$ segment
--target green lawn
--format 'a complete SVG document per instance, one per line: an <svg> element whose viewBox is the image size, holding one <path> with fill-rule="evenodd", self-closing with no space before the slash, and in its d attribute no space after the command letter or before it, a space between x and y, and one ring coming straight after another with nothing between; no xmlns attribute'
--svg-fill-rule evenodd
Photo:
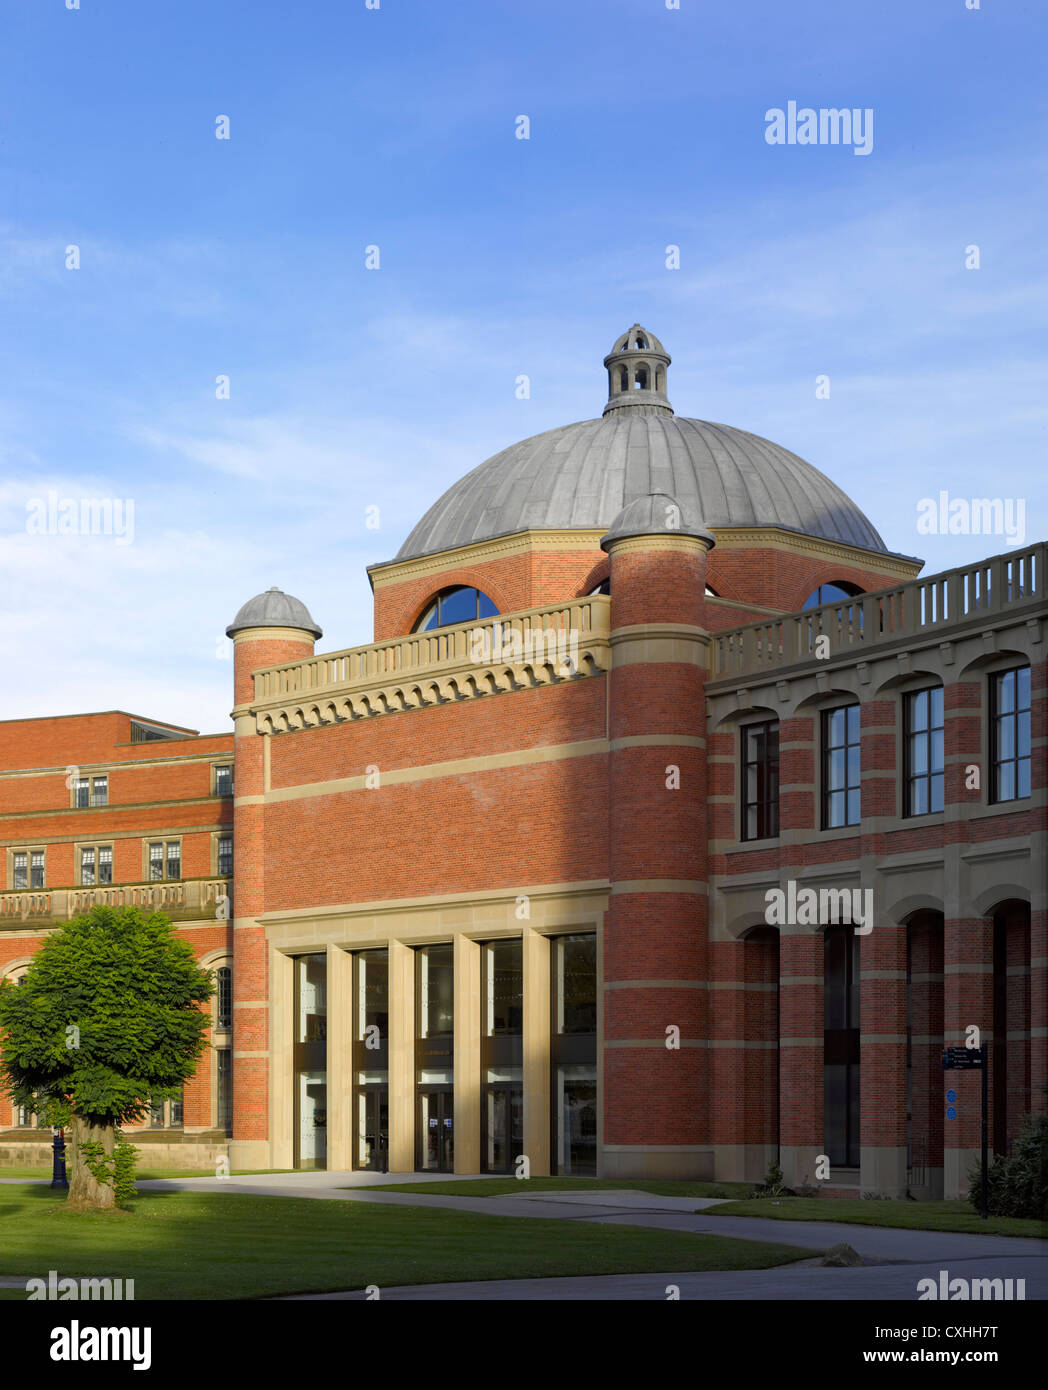
<svg viewBox="0 0 1048 1390"><path fill-rule="evenodd" d="M459 1196L500 1196L524 1191L607 1190L631 1190L666 1196L692 1197L745 1198L753 1191L753 1183L723 1183L556 1177L539 1177L528 1179L516 1179L511 1176L460 1180L405 1183L371 1184L366 1188L348 1185L342 1190L371 1190Z"/></svg>
<svg viewBox="0 0 1048 1390"><path fill-rule="evenodd" d="M45 1278L52 1267L61 1276L134 1278L136 1299L220 1299L430 1282L642 1272L677 1272L768 1268L809 1257L815 1252L786 1245L684 1233L540 1219L491 1216L429 1208L306 1199L170 1191L140 1195L127 1211L77 1215L55 1202L49 1187L11 1185L0 1189L0 1275Z"/></svg>
<svg viewBox="0 0 1048 1390"><path fill-rule="evenodd" d="M214 1167L206 1169L165 1169L145 1168L136 1170L136 1179L151 1180L205 1177L215 1178L216 1174ZM17 1179L21 1180L45 1178L51 1180L52 1168L49 1163L46 1167L28 1168L0 1168L0 1179ZM297 1170L282 1169L280 1170L231 1170L230 1177L240 1177L266 1173L292 1172Z"/></svg>
<svg viewBox="0 0 1048 1390"><path fill-rule="evenodd" d="M771 1199L753 1199L728 1202L703 1210L703 1215L751 1216L790 1221L834 1221L843 1223L928 1230L1045 1238L1045 1224L1036 1220L991 1216L984 1222L967 1202L962 1200L928 1202L784 1197L775 1201Z"/></svg>

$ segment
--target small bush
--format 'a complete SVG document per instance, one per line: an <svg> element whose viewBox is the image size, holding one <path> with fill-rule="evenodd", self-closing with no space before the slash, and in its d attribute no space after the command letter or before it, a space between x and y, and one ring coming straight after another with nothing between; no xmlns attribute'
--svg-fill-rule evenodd
<svg viewBox="0 0 1048 1390"><path fill-rule="evenodd" d="M1027 1116L1008 1156L1000 1157L990 1165L987 1186L988 1215L1019 1217L1048 1220L1048 1113ZM975 1165L969 1172L969 1200L975 1211L981 1211L981 1165Z"/></svg>
<svg viewBox="0 0 1048 1390"><path fill-rule="evenodd" d="M760 1198L779 1198L786 1194L783 1175L781 1168L777 1163L772 1163L769 1167L763 1183L755 1186L753 1196Z"/></svg>

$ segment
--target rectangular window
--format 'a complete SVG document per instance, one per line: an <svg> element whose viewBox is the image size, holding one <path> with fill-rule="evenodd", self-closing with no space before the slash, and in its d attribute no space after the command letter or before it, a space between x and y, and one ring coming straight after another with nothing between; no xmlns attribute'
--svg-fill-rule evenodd
<svg viewBox="0 0 1048 1390"><path fill-rule="evenodd" d="M82 886L94 886L95 882L96 851L93 847L81 849L81 864L80 881Z"/></svg>
<svg viewBox="0 0 1048 1390"><path fill-rule="evenodd" d="M214 795L219 796L231 796L233 788L233 771L232 766L224 765L214 767Z"/></svg>
<svg viewBox="0 0 1048 1390"><path fill-rule="evenodd" d="M993 765L992 801L997 802L1028 798L1031 794L1031 668L1026 666L995 674L991 678L991 742Z"/></svg>
<svg viewBox="0 0 1048 1390"><path fill-rule="evenodd" d="M28 857L26 852L20 851L12 853L13 890L25 890L28 886Z"/></svg>
<svg viewBox="0 0 1048 1390"><path fill-rule="evenodd" d="M941 812L944 807L944 721L943 688L939 686L907 694L904 701L904 742L905 815L912 816Z"/></svg>
<svg viewBox="0 0 1048 1390"><path fill-rule="evenodd" d="M389 1108L388 1045L389 990L388 949L359 952L354 957L353 1061L354 1071L354 1137L353 1168L384 1172L388 1167Z"/></svg>
<svg viewBox="0 0 1048 1390"><path fill-rule="evenodd" d="M154 1128L161 1128L165 1127L165 1104L161 1101L151 1105L150 1114L150 1125Z"/></svg>
<svg viewBox="0 0 1048 1390"><path fill-rule="evenodd" d="M233 869L233 839L231 835L223 835L218 837L216 862L218 875L222 877L231 877Z"/></svg>
<svg viewBox="0 0 1048 1390"><path fill-rule="evenodd" d="M111 884L113 880L113 851L111 846L103 846L98 848L98 884Z"/></svg>
<svg viewBox="0 0 1048 1390"><path fill-rule="evenodd" d="M103 806L108 804L108 775L92 777L91 783L90 806Z"/></svg>
<svg viewBox="0 0 1048 1390"><path fill-rule="evenodd" d="M90 802L90 781L87 777L76 778L75 785L75 804L76 808L87 808Z"/></svg>
<svg viewBox="0 0 1048 1390"><path fill-rule="evenodd" d="M860 824L860 706L855 704L824 711L822 715L822 829Z"/></svg>
<svg viewBox="0 0 1048 1390"><path fill-rule="evenodd" d="M592 1174L596 1172L597 1126L597 1012L596 935L574 934L557 938L552 942L551 1001L551 1099L552 1159L556 1174Z"/></svg>
<svg viewBox="0 0 1048 1390"><path fill-rule="evenodd" d="M296 1079L295 1104L295 1128L297 1135L295 1166L299 1168L326 1168L327 1064L326 1034L327 1026L327 963L325 954L317 953L297 958L295 965L297 979L294 1060Z"/></svg>
<svg viewBox="0 0 1048 1390"><path fill-rule="evenodd" d="M216 1125L219 1130L229 1134L232 1130L232 1050L227 1048L216 1050Z"/></svg>
<svg viewBox="0 0 1048 1390"><path fill-rule="evenodd" d="M747 725L741 730L743 763L742 770L743 795L742 839L751 840L775 837L779 834L779 735L778 722L774 720L758 724Z"/></svg>
<svg viewBox="0 0 1048 1390"><path fill-rule="evenodd" d="M220 967L217 973L217 990L216 1029L227 1032L232 1027L232 972L230 967Z"/></svg>
<svg viewBox="0 0 1048 1390"><path fill-rule="evenodd" d="M30 887L34 890L42 890L45 886L45 851L31 851L30 860Z"/></svg>
<svg viewBox="0 0 1048 1390"><path fill-rule="evenodd" d="M454 1171L454 953L452 944L419 947L416 952L416 1169Z"/></svg>
<svg viewBox="0 0 1048 1390"><path fill-rule="evenodd" d="M523 999L522 940L512 939L481 945L482 1030L480 1063L481 1095L481 1171L495 1173L513 1172L518 1158L523 1153Z"/></svg>
<svg viewBox="0 0 1048 1390"><path fill-rule="evenodd" d="M184 1121L184 1088L179 1096L169 1102L169 1118L170 1126L174 1128L182 1128Z"/></svg>
<svg viewBox="0 0 1048 1390"><path fill-rule="evenodd" d="M831 1163L855 1168L859 1163L860 1041L860 954L859 939L851 927L829 927L824 935L824 1140Z"/></svg>
<svg viewBox="0 0 1048 1390"><path fill-rule="evenodd" d="M154 842L149 844L149 860L148 873L149 881L161 881L165 878L170 879L179 879L181 875L180 842Z"/></svg>

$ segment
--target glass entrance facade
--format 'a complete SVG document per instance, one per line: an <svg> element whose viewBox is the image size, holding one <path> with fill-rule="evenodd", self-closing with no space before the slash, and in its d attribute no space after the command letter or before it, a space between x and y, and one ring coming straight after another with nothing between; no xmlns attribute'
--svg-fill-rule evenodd
<svg viewBox="0 0 1048 1390"><path fill-rule="evenodd" d="M353 1067L354 1083L353 1166L358 1169L372 1171L387 1171L389 1138L388 1027L388 950L375 950L356 953L353 964Z"/></svg>
<svg viewBox="0 0 1048 1390"><path fill-rule="evenodd" d="M454 1061L454 947L448 944L418 948L415 957L416 1021L415 1059L416 1063L416 1169L451 1172L454 1166Z"/></svg>
<svg viewBox="0 0 1048 1390"><path fill-rule="evenodd" d="M313 1169L327 1167L327 962L324 953L298 957L295 962L295 1151L294 1160L296 1168Z"/></svg>
<svg viewBox="0 0 1048 1390"><path fill-rule="evenodd" d="M595 933L560 936L553 941L551 991L552 1013L551 1079L552 1165L556 1174L596 1175L597 1130L597 990Z"/></svg>
<svg viewBox="0 0 1048 1390"><path fill-rule="evenodd" d="M518 1158L523 1154L523 981L522 942L517 939L484 944L481 948L481 989L482 1011L481 1049L481 1169L486 1172L513 1173Z"/></svg>

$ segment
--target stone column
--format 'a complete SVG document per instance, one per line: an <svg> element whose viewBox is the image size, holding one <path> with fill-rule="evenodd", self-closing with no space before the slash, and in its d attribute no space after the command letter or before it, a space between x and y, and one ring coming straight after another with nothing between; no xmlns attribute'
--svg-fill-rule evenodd
<svg viewBox="0 0 1048 1390"><path fill-rule="evenodd" d="M353 1167L353 1062L352 955L338 946L329 943L327 952L327 1167L333 1171L345 1171Z"/></svg>
<svg viewBox="0 0 1048 1390"><path fill-rule="evenodd" d="M481 1043L480 1032L480 948L478 943L457 932L454 938L453 986L454 990L454 1172L459 1173L478 1173L480 1169L480 1107L481 1101L480 1068Z"/></svg>

